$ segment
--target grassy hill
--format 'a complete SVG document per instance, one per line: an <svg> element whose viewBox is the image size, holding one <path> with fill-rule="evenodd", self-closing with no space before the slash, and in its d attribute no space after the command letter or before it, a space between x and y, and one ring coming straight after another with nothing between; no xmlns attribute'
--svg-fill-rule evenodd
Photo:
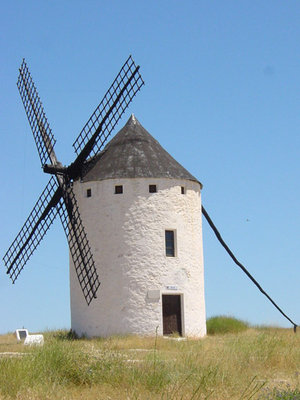
<svg viewBox="0 0 300 400"><path fill-rule="evenodd" d="M210 399L214 400L271 399L300 400L300 333L294 334L292 330L273 328L252 328L240 321L229 321L225 318L223 322L217 319L208 322L208 330L211 334L200 340L181 340L150 337L145 338L132 336L90 340L84 339L75 340L65 331L44 333L46 344L42 347L29 348L17 343L13 334L0 336L0 399L48 400L131 399L141 400L148 399L175 400Z"/></svg>

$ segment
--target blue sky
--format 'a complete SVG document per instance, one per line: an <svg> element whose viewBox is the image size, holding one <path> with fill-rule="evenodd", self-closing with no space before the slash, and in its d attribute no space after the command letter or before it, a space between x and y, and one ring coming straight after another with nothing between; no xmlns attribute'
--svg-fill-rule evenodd
<svg viewBox="0 0 300 400"><path fill-rule="evenodd" d="M42 171L31 133L16 85L19 65L25 56L44 105L49 122L57 141L56 154L65 165L74 159L72 144L129 54L141 65L141 72L146 83L119 124L115 132L123 126L132 112L168 152L203 183L202 199L205 207L230 247L263 287L295 322L300 323L300 268L299 228L300 224L299 156L300 144L300 3L296 1L258 0L230 1L118 1L19 1L1 3L0 68L0 98L1 170L0 249L1 259L18 232L48 180ZM70 327L68 261L68 251L65 236L57 220L15 284L11 284L2 263L0 270L0 334L24 326L31 331ZM255 324L273 324L289 327L288 323L228 257L204 220L203 224L207 315L233 315Z"/></svg>

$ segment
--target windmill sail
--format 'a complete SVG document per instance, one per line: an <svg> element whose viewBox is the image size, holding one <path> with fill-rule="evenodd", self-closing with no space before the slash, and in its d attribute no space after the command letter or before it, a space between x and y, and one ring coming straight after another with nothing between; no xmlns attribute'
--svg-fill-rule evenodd
<svg viewBox="0 0 300 400"><path fill-rule="evenodd" d="M19 91L34 138L42 166L44 166L49 160L53 165L56 161L52 156L54 146L56 141L55 140L48 122L40 99L36 88L24 59L18 72L20 72L17 84Z"/></svg>
<svg viewBox="0 0 300 400"><path fill-rule="evenodd" d="M63 199L61 199L58 209L60 217L69 245L69 247L73 262L81 289L88 305L89 305L93 298L96 298L96 294L100 284L96 268L89 243L87 237L79 212L77 202L73 191L71 187L64 189Z"/></svg>
<svg viewBox="0 0 300 400"><path fill-rule="evenodd" d="M74 149L78 156L71 167L77 170L78 166L90 156L96 155L103 147L107 139L136 94L144 84L144 82L139 72L139 66L137 66L131 56L129 56L114 81L82 130L73 145Z"/></svg>
<svg viewBox="0 0 300 400"><path fill-rule="evenodd" d="M6 253L3 259L7 268L7 272L14 283L27 262L43 238L53 222L58 212L57 205L61 196L60 189L55 179L52 176L46 187L40 196L29 216L18 234Z"/></svg>

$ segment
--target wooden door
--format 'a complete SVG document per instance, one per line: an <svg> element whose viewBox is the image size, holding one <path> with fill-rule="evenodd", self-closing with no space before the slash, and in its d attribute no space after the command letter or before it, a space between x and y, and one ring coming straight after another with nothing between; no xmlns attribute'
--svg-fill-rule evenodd
<svg viewBox="0 0 300 400"><path fill-rule="evenodd" d="M162 295L163 322L163 335L169 335L173 333L177 333L182 336L181 306L181 295Z"/></svg>

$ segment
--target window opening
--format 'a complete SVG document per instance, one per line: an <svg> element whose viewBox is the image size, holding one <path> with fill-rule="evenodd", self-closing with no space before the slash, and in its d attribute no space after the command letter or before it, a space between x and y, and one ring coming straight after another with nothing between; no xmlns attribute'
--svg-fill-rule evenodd
<svg viewBox="0 0 300 400"><path fill-rule="evenodd" d="M169 257L175 257L175 232L172 230L166 230L165 233L165 242L166 256Z"/></svg>
<svg viewBox="0 0 300 400"><path fill-rule="evenodd" d="M185 194L185 187L183 186L181 186L181 194Z"/></svg>
<svg viewBox="0 0 300 400"><path fill-rule="evenodd" d="M123 186L121 185L116 185L115 188L115 194L122 194L123 192Z"/></svg>
<svg viewBox="0 0 300 400"><path fill-rule="evenodd" d="M92 196L92 192L90 188L88 189L87 189L86 193L86 197L91 197Z"/></svg>
<svg viewBox="0 0 300 400"><path fill-rule="evenodd" d="M156 193L157 191L157 186L153 184L151 185L149 185L149 193Z"/></svg>

